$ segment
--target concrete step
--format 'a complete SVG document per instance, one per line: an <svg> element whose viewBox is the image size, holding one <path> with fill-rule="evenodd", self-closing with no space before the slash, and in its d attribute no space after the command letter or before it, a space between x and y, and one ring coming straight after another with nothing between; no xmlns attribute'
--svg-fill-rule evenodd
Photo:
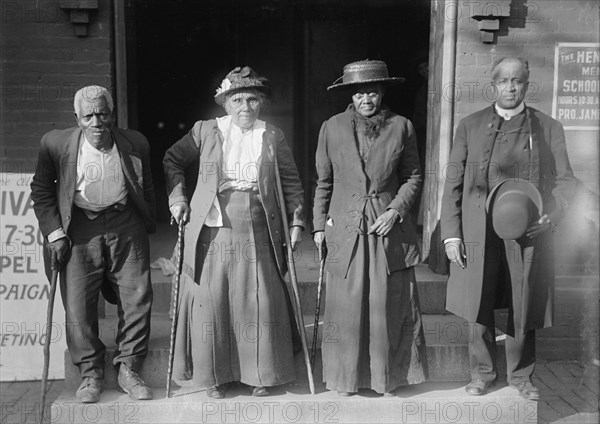
<svg viewBox="0 0 600 424"><path fill-rule="evenodd" d="M433 274L426 265L419 265L415 267L421 309L423 314L449 314L445 309L446 288L447 276ZM318 263L315 269L305 264L298 276L299 293L303 311L308 314L314 314L318 289ZM153 307L153 313L165 313L169 311L171 301L172 277L163 275L160 269L151 269L151 275L154 294ZM105 304L106 316L117 316L115 305ZM321 308L324 309L327 283L325 278L321 298Z"/></svg>
<svg viewBox="0 0 600 424"><path fill-rule="evenodd" d="M397 389L395 397L383 397L367 390L350 397L339 397L336 392L327 391L322 385L317 385L317 394L311 396L304 385L290 384L272 388L270 396L260 398L249 396L249 387L239 387L229 390L225 399L217 400L208 398L204 390L196 387L174 387L171 398L166 398L163 386L154 388L154 399L149 401L133 401L126 394L113 390L106 390L97 404L79 404L72 390L65 390L52 406L51 415L53 423L91 422L98 423L132 422L145 423L293 423L424 423L502 423L537 423L537 403L520 398L514 389L498 384L484 397L474 397L466 394L462 385L450 383L426 383Z"/></svg>
<svg viewBox="0 0 600 424"><path fill-rule="evenodd" d="M467 325L464 320L453 315L423 315L423 324L426 340L430 378L432 382L451 381L465 381L469 379L468 349L467 344L468 336ZM151 386L165 386L171 321L166 313L152 316L152 326L148 354L139 375ZM116 373L112 365L115 349L114 341L116 333L117 323L115 319L108 318L100 321L100 335L106 346L105 386L111 388L117 387ZM319 325L317 361L314 372L315 377L321 375L320 347L324 329L327 342L335 342L337 335L334 327L324 325ZM71 363L69 352L65 351L65 377L67 386L76 388L80 382L79 370ZM307 381L303 355L299 353L295 358L297 381ZM312 346L314 323L314 317L306 315L304 319L309 350ZM499 342L498 355L499 378L505 378L505 360L503 342Z"/></svg>

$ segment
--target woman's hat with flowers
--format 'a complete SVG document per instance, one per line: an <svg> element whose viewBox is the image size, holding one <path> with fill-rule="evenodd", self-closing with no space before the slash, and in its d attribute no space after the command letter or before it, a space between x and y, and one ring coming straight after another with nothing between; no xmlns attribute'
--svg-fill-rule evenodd
<svg viewBox="0 0 600 424"><path fill-rule="evenodd" d="M257 89L266 94L267 98L271 96L271 89L266 78L259 75L251 68L248 65L243 67L237 67L230 72L228 74L222 82L220 87L216 91L215 98L215 102L223 107L227 95L233 92L251 88Z"/></svg>

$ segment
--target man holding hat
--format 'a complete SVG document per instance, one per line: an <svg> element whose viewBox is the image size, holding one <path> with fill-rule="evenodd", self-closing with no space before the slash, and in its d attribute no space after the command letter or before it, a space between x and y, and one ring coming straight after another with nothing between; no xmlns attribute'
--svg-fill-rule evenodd
<svg viewBox="0 0 600 424"><path fill-rule="evenodd" d="M442 202L441 233L451 265L447 291L446 309L469 321L469 347L471 382L465 387L468 394L484 395L496 379L495 328L494 309L509 308L506 328L507 381L524 399L539 400L539 391L530 381L535 365L535 329L551 326L553 318L554 268L551 229L561 220L573 195L576 182L568 159L563 129L560 123L539 111L525 105L523 100L528 88L529 74L528 62L523 58L508 57L499 59L492 68L493 84L496 91L495 104L463 119L458 126L450 158Z"/></svg>

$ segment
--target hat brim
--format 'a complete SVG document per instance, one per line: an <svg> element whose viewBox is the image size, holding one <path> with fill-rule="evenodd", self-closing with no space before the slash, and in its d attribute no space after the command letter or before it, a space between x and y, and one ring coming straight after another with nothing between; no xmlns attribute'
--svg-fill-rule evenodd
<svg viewBox="0 0 600 424"><path fill-rule="evenodd" d="M487 197L485 207L486 213L489 213L497 193L502 186L504 191L513 190L519 190L529 197L538 210L541 217L543 210L543 200L539 191L535 185L528 181L521 179L508 179L501 182L494 187Z"/></svg>
<svg viewBox="0 0 600 424"><path fill-rule="evenodd" d="M251 90L257 90L263 92L270 100L271 96L271 89L269 86L249 85L250 86L238 87L232 88L216 95L214 98L216 103L220 106L224 106L226 99L227 95L232 94L236 92Z"/></svg>
<svg viewBox="0 0 600 424"><path fill-rule="evenodd" d="M403 77L389 77L391 78L370 79L352 82L342 83L335 84L327 87L327 91L343 89L346 88L350 88L357 85L372 84L376 83L381 84L385 86L390 86L397 85L403 83L406 79Z"/></svg>
<svg viewBox="0 0 600 424"><path fill-rule="evenodd" d="M486 201L486 213L491 219L494 231L501 239L508 240L517 240L526 235L527 230L534 221L538 219L542 214L543 201L540 193L536 186L528 181L520 179L511 179L502 181L491 191ZM533 208L536 209L534 213Z"/></svg>

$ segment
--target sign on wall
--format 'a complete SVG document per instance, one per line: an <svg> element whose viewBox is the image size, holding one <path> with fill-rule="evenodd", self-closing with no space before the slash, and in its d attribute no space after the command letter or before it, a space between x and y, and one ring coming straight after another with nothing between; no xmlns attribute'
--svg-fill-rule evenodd
<svg viewBox="0 0 600 424"><path fill-rule="evenodd" d="M0 381L29 380L41 379L43 364L43 351L46 329L46 313L50 287L44 271L42 243L43 239L32 206L30 185L32 174L0 173L0 231L1 235L0 258ZM60 297L58 288L54 308L50 356L49 379L64 379L64 352L66 348L65 316Z"/></svg>
<svg viewBox="0 0 600 424"><path fill-rule="evenodd" d="M600 130L600 107L599 103L600 93L599 79L600 75L600 43L557 43L555 53L554 82L554 90L552 116L563 124L565 130Z"/></svg>

